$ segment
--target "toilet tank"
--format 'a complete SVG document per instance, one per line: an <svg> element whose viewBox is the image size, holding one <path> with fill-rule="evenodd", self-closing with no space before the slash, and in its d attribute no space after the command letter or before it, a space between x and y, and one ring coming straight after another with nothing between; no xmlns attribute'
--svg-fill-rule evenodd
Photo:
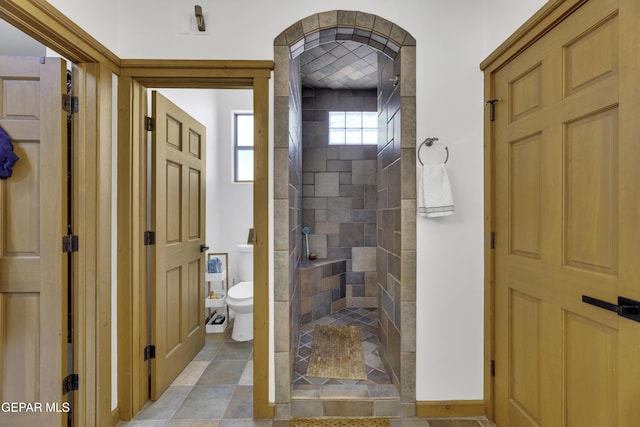
<svg viewBox="0 0 640 427"><path fill-rule="evenodd" d="M237 282L249 281L253 281L253 244L238 244L238 278Z"/></svg>

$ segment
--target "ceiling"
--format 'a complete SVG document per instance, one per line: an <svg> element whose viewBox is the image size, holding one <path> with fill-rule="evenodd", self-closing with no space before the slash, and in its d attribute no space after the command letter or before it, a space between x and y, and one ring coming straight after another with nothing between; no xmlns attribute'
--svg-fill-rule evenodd
<svg viewBox="0 0 640 427"><path fill-rule="evenodd" d="M367 45L347 40L326 43L305 51L300 56L300 63L302 78L303 87L318 88L343 89L375 89L377 85L377 52Z"/></svg>

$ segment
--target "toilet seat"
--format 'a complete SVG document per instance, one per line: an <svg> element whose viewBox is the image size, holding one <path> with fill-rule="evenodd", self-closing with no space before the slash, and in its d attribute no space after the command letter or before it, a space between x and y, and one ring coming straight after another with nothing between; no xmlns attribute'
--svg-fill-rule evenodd
<svg viewBox="0 0 640 427"><path fill-rule="evenodd" d="M253 298L253 282L245 281L246 282L241 282L232 287L228 291L228 298L237 301L245 301Z"/></svg>

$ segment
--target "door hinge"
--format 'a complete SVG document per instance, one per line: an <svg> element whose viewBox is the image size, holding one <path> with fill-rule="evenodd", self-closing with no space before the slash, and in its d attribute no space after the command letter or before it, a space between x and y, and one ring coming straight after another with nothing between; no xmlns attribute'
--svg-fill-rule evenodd
<svg viewBox="0 0 640 427"><path fill-rule="evenodd" d="M78 252L79 248L79 239L77 235L65 235L62 239L62 249L64 253L69 253Z"/></svg>
<svg viewBox="0 0 640 427"><path fill-rule="evenodd" d="M495 360L491 360L490 363L490 368L491 376L494 377L495 377Z"/></svg>
<svg viewBox="0 0 640 427"><path fill-rule="evenodd" d="M146 246L151 245L155 245L156 241L156 233L153 231L145 231L144 234L144 245Z"/></svg>
<svg viewBox="0 0 640 427"><path fill-rule="evenodd" d="M491 232L490 235L490 245L491 249L495 249L495 232Z"/></svg>
<svg viewBox="0 0 640 427"><path fill-rule="evenodd" d="M69 114L73 114L78 112L79 110L79 102L78 97L77 97L70 95L66 94L62 95L62 104L63 110Z"/></svg>
<svg viewBox="0 0 640 427"><path fill-rule="evenodd" d="M146 131L154 131L155 129L155 121L152 117L146 116L145 115L144 122L144 127Z"/></svg>
<svg viewBox="0 0 640 427"><path fill-rule="evenodd" d="M155 359L156 355L156 350L155 345L149 345L144 348L144 361L146 361L150 359Z"/></svg>
<svg viewBox="0 0 640 427"><path fill-rule="evenodd" d="M78 374L71 374L69 375L63 379L62 387L63 395L68 393L70 391L77 391L79 388L79 378Z"/></svg>

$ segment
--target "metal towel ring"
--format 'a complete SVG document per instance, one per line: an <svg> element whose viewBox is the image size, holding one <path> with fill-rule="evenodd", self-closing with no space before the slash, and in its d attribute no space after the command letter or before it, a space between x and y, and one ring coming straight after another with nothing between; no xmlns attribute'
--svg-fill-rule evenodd
<svg viewBox="0 0 640 427"><path fill-rule="evenodd" d="M420 145L418 149L418 159L421 165L424 166L424 164L420 157L420 151L422 147L422 146L426 145L427 147L431 147L435 141L438 141L438 138L432 137L434 138L428 138L423 141ZM446 158L444 161L445 165L446 164L449 158L449 153L448 148L449 147L445 146L446 154Z"/></svg>

